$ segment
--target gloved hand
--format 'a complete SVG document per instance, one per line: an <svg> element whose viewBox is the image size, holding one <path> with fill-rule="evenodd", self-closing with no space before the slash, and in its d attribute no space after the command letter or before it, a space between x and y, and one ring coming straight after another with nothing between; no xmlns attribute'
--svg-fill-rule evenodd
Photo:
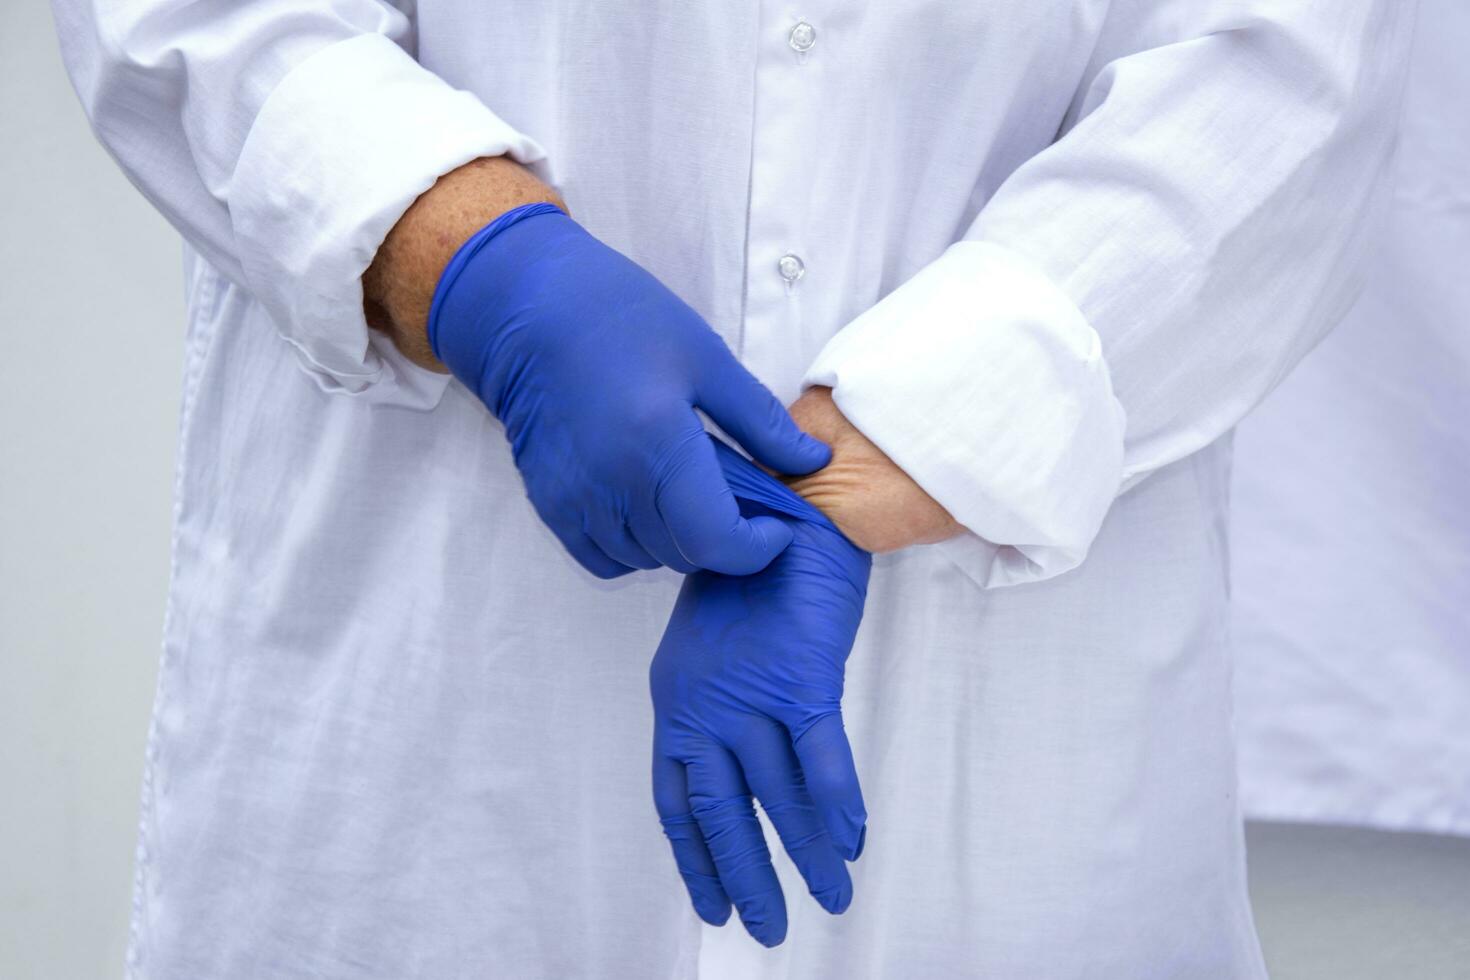
<svg viewBox="0 0 1470 980"><path fill-rule="evenodd" d="M576 559L593 574L606 578L662 564L687 573L700 567L740 575L762 568L791 541L791 530L774 516L741 517L695 409L696 405L760 461L780 473L804 474L827 464L829 449L800 431L774 396L741 366L714 330L643 268L600 242L552 204L532 204L508 211L470 238L455 254L438 282L427 324L432 351L503 422L528 494L539 515Z"/></svg>
<svg viewBox="0 0 1470 980"><path fill-rule="evenodd" d="M687 577L650 670L655 720L653 775L655 804L698 915L714 926L726 922L732 900L751 936L769 947L781 943L786 931L786 907L750 798L758 798L814 898L831 913L842 913L852 898L852 885L843 859L856 860L864 844L866 812L840 713L845 663L861 618L871 562L869 554L854 546L819 511L736 453L715 441L724 474L748 518L780 515L795 532L791 545L761 572L741 578L706 572Z"/></svg>

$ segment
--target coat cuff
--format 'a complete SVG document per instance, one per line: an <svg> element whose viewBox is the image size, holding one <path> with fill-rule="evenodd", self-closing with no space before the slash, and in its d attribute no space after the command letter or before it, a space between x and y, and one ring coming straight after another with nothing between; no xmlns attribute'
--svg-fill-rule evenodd
<svg viewBox="0 0 1470 980"><path fill-rule="evenodd" d="M544 159L543 148L502 121L470 93L453 89L381 34L364 34L329 45L292 69L268 97L249 132L231 182L231 219L247 284L298 354L302 366L324 390L417 407L431 407L441 397L449 377L418 368L398 353L390 339L369 329L364 316L361 278L384 238L407 208L443 174L477 158L507 154L525 165Z"/></svg>
<svg viewBox="0 0 1470 980"><path fill-rule="evenodd" d="M962 240L846 327L823 348L805 377L805 386L829 386L842 413L972 533L939 546L982 588L1009 585L1049 578L1080 565L1120 487L1126 415L1113 392L1099 337L1069 297L1027 259L994 243Z"/></svg>

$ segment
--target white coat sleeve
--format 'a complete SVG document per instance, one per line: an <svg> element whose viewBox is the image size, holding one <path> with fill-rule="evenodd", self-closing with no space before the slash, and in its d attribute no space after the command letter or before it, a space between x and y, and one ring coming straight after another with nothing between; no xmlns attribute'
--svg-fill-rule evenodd
<svg viewBox="0 0 1470 980"><path fill-rule="evenodd" d="M1104 36L1148 43L1097 65L1074 104L1075 126L1009 176L958 243L839 332L819 354L804 381L829 387L845 415L973 533L941 545L984 587L1044 579L1079 565L1113 500L1151 472L1203 448L1231 429L1331 327L1354 296L1369 211L1393 144L1414 3L1391 0L1221 0L1206 2L1118 0L1119 18Z"/></svg>
<svg viewBox="0 0 1470 980"><path fill-rule="evenodd" d="M412 34L404 13L378 0L54 0L53 8L65 64L94 130L136 186L220 273L245 288L263 305L308 372L326 390L412 405L438 396L427 372L411 367L388 339L369 330L362 311L361 276L396 219L438 176L478 157L508 154L525 164L539 161L544 152L468 93L456 90L420 65L401 46Z"/></svg>

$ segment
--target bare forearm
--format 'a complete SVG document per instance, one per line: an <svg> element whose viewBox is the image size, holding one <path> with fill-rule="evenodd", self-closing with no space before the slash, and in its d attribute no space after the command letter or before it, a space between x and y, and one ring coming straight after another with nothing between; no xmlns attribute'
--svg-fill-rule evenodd
<svg viewBox="0 0 1470 980"><path fill-rule="evenodd" d="M365 309L370 325L388 334L402 353L417 364L438 371L446 370L432 353L426 332L428 314L436 283L452 256L469 237L500 214L524 204L546 201L566 209L558 194L521 165L507 157L477 159L443 176L407 210L389 233L363 277Z"/></svg>
<svg viewBox="0 0 1470 980"><path fill-rule="evenodd" d="M830 388L811 388L790 407L790 413L800 427L832 448L831 464L807 476L785 478L791 488L824 513L858 546L879 554L916 544L933 543L964 533L965 528L844 417L833 401Z"/></svg>

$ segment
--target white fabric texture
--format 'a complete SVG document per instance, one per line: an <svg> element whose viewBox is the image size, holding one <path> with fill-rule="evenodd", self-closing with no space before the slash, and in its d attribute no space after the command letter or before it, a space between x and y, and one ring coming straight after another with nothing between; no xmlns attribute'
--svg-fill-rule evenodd
<svg viewBox="0 0 1470 980"><path fill-rule="evenodd" d="M99 136L139 188L220 273L252 291L319 385L376 400L423 407L438 400L446 379L413 366L389 341L370 332L363 315L361 277L392 224L438 175L479 157L507 154L526 164L545 157L541 148L497 118L477 97L454 89L415 62L398 44L411 37L411 22L392 6L372 0L305 3L172 0L64 1L54 5L67 65Z"/></svg>
<svg viewBox="0 0 1470 980"><path fill-rule="evenodd" d="M1398 0L925 4L700 5L420 0L408 18L368 0L56 2L64 53L98 133L189 242L189 328L169 609L145 783L130 963L136 977L1008 977L1257 977L1264 974L1247 901L1232 741L1225 540L1230 428L1315 341L1352 290L1360 226L1389 147L1412 6ZM350 286L400 208L460 159L502 148L539 164L589 230L644 264L709 320L753 371L788 400L815 369L857 423L979 534L878 558L844 704L872 821L851 910L834 919L809 902L782 858L792 928L777 952L695 920L649 800L647 666L679 582L667 571L602 583L577 570L527 504L500 427L461 385L407 385ZM818 42L801 54L787 40L801 15ZM805 264L799 281L777 273L787 252Z"/></svg>
<svg viewBox="0 0 1470 980"><path fill-rule="evenodd" d="M1243 798L1249 814L1265 818L1363 824L1382 828L1470 835L1470 474L1470 134L1463 109L1470 98L1470 7L1459 0L1427 0L1421 5L1389 212L1363 297L1338 329L1240 430L1235 483L1233 637L1238 656L1237 687Z"/></svg>
<svg viewBox="0 0 1470 980"><path fill-rule="evenodd" d="M1044 578L1077 567L1121 483L1125 417L1113 395L1098 336L1066 294L1020 256L988 242L962 241L953 246L831 339L806 374L806 383L831 387L837 406L974 533L944 546L983 588ZM1018 404L1028 406L1025 425L1015 425ZM907 377L928 388L892 384L894 377Z"/></svg>
<svg viewBox="0 0 1470 980"><path fill-rule="evenodd" d="M1231 429L1336 322L1350 302L1390 140L1399 85L1362 57L1361 38L1384 29L1402 45L1404 12L1357 4L1332 12L1320 3L1121 4L1100 31L1091 74L1067 117L1076 128L1010 174L965 234L1030 257L1073 300L1100 337L1113 384L1075 381L1087 368L1058 371L1051 383L994 364L987 298L1008 305L1010 290L990 288L987 252L958 250L946 256L945 273L952 282L969 281L977 297L917 277L868 313L864 325L866 366L880 368L876 335L890 332L890 348L903 348L914 331L913 306L925 303L924 347L949 352L926 360L927 371L896 371L877 384L859 378L844 392L841 352L820 358L812 383L838 378L834 396L842 411L981 538L993 527L1030 536L993 540L995 565L966 570L984 584L1013 584L1064 571L1079 563L1121 480L1104 441L1127 413L1122 488L1207 445ZM1059 424L1040 405L1055 406L1062 419L1088 418L1088 425ZM939 293L937 299L904 300L909 289ZM1051 313L1057 334L1073 318ZM1035 528L1027 518L1039 512L1050 519ZM1331 187L1335 206L1315 198Z"/></svg>

